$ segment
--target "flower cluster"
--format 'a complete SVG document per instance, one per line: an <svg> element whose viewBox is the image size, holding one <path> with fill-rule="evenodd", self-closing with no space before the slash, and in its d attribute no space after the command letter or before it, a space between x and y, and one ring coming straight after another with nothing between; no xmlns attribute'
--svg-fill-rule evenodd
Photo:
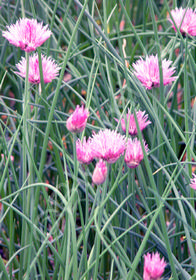
<svg viewBox="0 0 196 280"><path fill-rule="evenodd" d="M168 17L168 19L172 24L172 28L177 32L176 27L180 29L180 31L184 37L187 33L188 34L191 36L196 36L196 11L190 8L185 9L176 7L173 11L172 9L171 12L172 18ZM174 23L175 21L175 25Z"/></svg>
<svg viewBox="0 0 196 280"><path fill-rule="evenodd" d="M143 276L143 280L160 280L166 266L167 265L163 257L161 260L159 253L157 251L156 253L152 253L152 255L149 253L146 254L148 255L144 255L144 265Z"/></svg>
<svg viewBox="0 0 196 280"><path fill-rule="evenodd" d="M105 129L106 130L101 130L96 134L94 134L86 140L86 138L83 139L83 143L79 138L76 142L76 152L78 161L83 164L87 164L91 163L94 159L98 159L99 161L96 166L93 175L92 179L95 184L100 184L104 182L106 178L107 172L107 167L105 162L112 164L116 162L123 154L126 154L124 158L125 162L129 168L135 168L139 165L143 158L143 153L142 146L140 142L137 138L131 139L126 140L125 136L122 135L113 130ZM148 148L144 141L144 150L148 153Z"/></svg>
<svg viewBox="0 0 196 280"><path fill-rule="evenodd" d="M129 168L136 168L140 163L143 159L143 157L144 157L142 148L141 143L137 138L132 139L128 139L127 144L125 155L125 162ZM148 152L148 148L147 144L143 141L144 147L146 153Z"/></svg>
<svg viewBox="0 0 196 280"><path fill-rule="evenodd" d="M79 107L78 104L75 110L68 119L66 125L68 130L71 132L75 133L82 132L86 126L87 120L89 113L88 109L84 109L84 107Z"/></svg>
<svg viewBox="0 0 196 280"><path fill-rule="evenodd" d="M94 158L99 160L97 164L93 173L92 179L94 183L98 185L103 183L105 181L107 174L107 169L106 162L111 163L115 163L120 157L124 152L126 148L126 144L125 137L113 130L105 129L106 130L101 130L96 134L95 134L86 141L85 137L82 144L79 138L76 143L76 148L77 158L80 163L89 164Z"/></svg>
<svg viewBox="0 0 196 280"><path fill-rule="evenodd" d="M113 130L105 129L106 130L101 130L96 134L95 132L87 141L85 136L82 143L79 138L76 142L76 149L77 159L80 163L85 164L90 164L94 159L98 159L99 161L96 165L95 169L93 173L92 180L97 185L101 184L105 181L107 173L107 169L106 162L111 164L116 162L125 151L126 149L125 157L125 161L128 166L132 168L137 167L143 158L143 154L142 149L140 142L135 138L132 142L130 138L126 144L125 136L122 135ZM67 120L66 127L70 132L75 133L82 132L86 126L87 120L89 113L88 109L84 109L84 106L80 107L77 105L74 111ZM143 112L139 111L139 114L137 114L140 118L140 124L142 129L151 122L147 120L147 116L144 117ZM147 152L147 146L146 149Z"/></svg>
<svg viewBox="0 0 196 280"><path fill-rule="evenodd" d="M43 55L41 57L42 61L42 65L43 77L44 83L50 83L58 74L58 72L60 69L51 57L47 57ZM41 81L39 67L39 61L38 54L36 53L29 57L29 73L28 78L29 82L35 84L39 84ZM22 77L25 78L26 74L27 64L26 60L23 56L21 60L17 65L16 63L16 66L19 71L14 72L18 74Z"/></svg>
<svg viewBox="0 0 196 280"><path fill-rule="evenodd" d="M121 120L121 126L123 131L126 132L126 124L128 127L128 131L130 135L136 135L138 133L137 128L137 127L136 123L135 118L133 113L132 115L129 109L128 112L126 115L126 118L127 119L123 118ZM148 119L148 115L144 113L146 112L144 110L143 113L140 109L137 113L136 111L136 116L139 126L139 127L141 131L147 127L147 125L151 123ZM124 121L126 120L126 122Z"/></svg>
<svg viewBox="0 0 196 280"><path fill-rule="evenodd" d="M36 50L40 46L51 36L52 32L48 29L48 25L44 26L43 27L43 23L38 23L36 19L32 19L24 18L25 19L20 19L14 24L7 26L7 31L3 31L2 34L10 43L17 47L19 47L23 50L28 53ZM41 59L43 75L43 79L45 83L49 83L57 76L60 69L51 57L47 57L42 54ZM29 74L28 79L30 83L36 84L40 83L40 75L38 54L35 54L29 57ZM21 60L16 66L19 71L17 74L24 78L26 77L27 63L26 59L23 56Z"/></svg>
<svg viewBox="0 0 196 280"><path fill-rule="evenodd" d="M137 78L141 81L142 85L146 87L146 89L151 89L154 87L159 87L160 85L160 78L159 67L158 56L156 55L149 55L151 56L147 56L145 60L141 58L134 63L133 64L134 71L133 72ZM175 80L178 77L172 76L173 75L175 71L175 67L169 67L172 63L172 61L164 59L163 61L162 59L162 68L163 80L163 84L166 85L170 83Z"/></svg>
<svg viewBox="0 0 196 280"><path fill-rule="evenodd" d="M77 159L80 163L85 164L89 164L93 161L94 157L92 153L91 144L91 138L89 138L86 142L86 138L85 136L82 143L80 139L79 138L76 142Z"/></svg>
<svg viewBox="0 0 196 280"><path fill-rule="evenodd" d="M9 26L7 26L7 31L2 31L2 36L6 38L10 43L17 47L19 47L26 52L30 52L34 51L40 46L51 36L52 32L48 29L48 25L47 25L43 27L43 23L38 23L36 19L32 19L24 18L23 19L19 19L16 23Z"/></svg>
<svg viewBox="0 0 196 280"><path fill-rule="evenodd" d="M104 131L100 130L97 134L94 134L92 138L92 142L91 146L92 152L95 158L99 159L103 159L109 163L115 163L124 152L126 147L126 144L125 137L113 130L105 129Z"/></svg>

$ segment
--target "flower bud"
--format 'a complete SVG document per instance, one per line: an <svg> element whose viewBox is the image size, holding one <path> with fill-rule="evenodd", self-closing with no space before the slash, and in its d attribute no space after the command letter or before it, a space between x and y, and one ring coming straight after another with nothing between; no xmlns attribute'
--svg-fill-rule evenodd
<svg viewBox="0 0 196 280"><path fill-rule="evenodd" d="M98 185L102 184L106 180L107 174L107 167L105 162L101 159L96 165L93 173L92 180L94 184Z"/></svg>

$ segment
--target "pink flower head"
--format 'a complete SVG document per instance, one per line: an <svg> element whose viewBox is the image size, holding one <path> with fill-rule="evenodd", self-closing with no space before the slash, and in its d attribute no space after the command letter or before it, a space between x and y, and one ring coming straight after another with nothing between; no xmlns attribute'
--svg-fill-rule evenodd
<svg viewBox="0 0 196 280"><path fill-rule="evenodd" d="M161 259L159 254L157 251L156 253L152 253L152 255L149 253L146 254L148 255L144 255L144 267L143 276L143 280L160 280L166 266L167 265L163 258Z"/></svg>
<svg viewBox="0 0 196 280"><path fill-rule="evenodd" d="M66 126L69 131L75 133L82 132L86 126L87 121L89 114L89 113L88 109L84 109L84 106L79 107L79 105L77 105L75 110L70 116L67 120Z"/></svg>
<svg viewBox="0 0 196 280"><path fill-rule="evenodd" d="M95 158L103 159L109 163L113 163L117 161L119 157L123 154L126 147L125 141L125 137L113 130L105 129L104 131L100 130L98 133L93 135L92 140L92 151Z"/></svg>
<svg viewBox="0 0 196 280"><path fill-rule="evenodd" d="M143 159L143 153L140 141L136 138L132 139L128 139L127 144L125 155L125 162L129 168L136 168L140 163ZM145 141L144 143L146 152L148 152L148 147L149 146L145 145Z"/></svg>
<svg viewBox="0 0 196 280"><path fill-rule="evenodd" d="M139 110L136 114L139 126L141 131L149 124L152 123L148 120L148 115L146 114L145 116L145 111L143 111L143 112ZM126 115L127 121L127 126L129 123L129 134L132 135L136 135L137 133L137 128L134 116L134 114L132 114L131 115L130 110L128 110L128 114ZM126 129L125 118L122 118L121 121L122 130L125 132L126 132Z"/></svg>
<svg viewBox="0 0 196 280"><path fill-rule="evenodd" d="M190 187L195 190L196 190L196 174L193 173L192 176L194 177L190 180L191 182Z"/></svg>
<svg viewBox="0 0 196 280"><path fill-rule="evenodd" d="M89 164L94 159L91 148L91 138L87 138L89 139L86 141L86 137L84 137L83 142L83 144L79 138L76 142L76 149L77 159L80 163L85 164Z"/></svg>
<svg viewBox="0 0 196 280"><path fill-rule="evenodd" d="M158 60L158 56L156 55L151 55L146 57L146 61L141 58L134 63L133 62L133 67L135 71L133 71L136 76L146 88L147 89L152 89L152 87L158 87L160 86L159 65ZM169 67L172 63L172 61L164 59L162 62L163 83L165 85L166 85L170 83L176 79L177 78L171 75L173 75L175 71L175 67Z"/></svg>
<svg viewBox="0 0 196 280"><path fill-rule="evenodd" d="M105 162L101 159L97 163L93 172L92 179L93 183L97 185L103 184L105 182L107 175L107 167Z"/></svg>
<svg viewBox="0 0 196 280"><path fill-rule="evenodd" d="M176 7L175 9L171 11L171 14L175 23L178 28L180 28L180 33L181 31L182 35L188 34L192 36L196 36L196 13L194 9L194 11L190 8L187 9L179 8ZM171 18L168 18L168 19L172 24L173 29L176 31L177 31Z"/></svg>
<svg viewBox="0 0 196 280"><path fill-rule="evenodd" d="M42 61L42 65L43 77L45 83L49 83L57 76L60 69L55 62L51 57L47 57L43 55L41 57ZM29 82L35 84L39 84L41 80L40 78L39 63L38 54L36 53L31 56L29 56ZM26 76L26 71L27 65L26 60L23 56L21 60L16 66L18 68L19 72L15 72L18 74L22 77L25 78Z"/></svg>
<svg viewBox="0 0 196 280"><path fill-rule="evenodd" d="M4 31L2 32L2 36L6 38L9 42L17 47L19 47L26 52L30 52L34 51L38 47L42 45L51 35L52 34L50 30L48 30L48 25L47 25L43 27L43 23L38 23L36 19L31 19L25 18L23 19L19 19L16 23L9 26L7 26L8 31Z"/></svg>

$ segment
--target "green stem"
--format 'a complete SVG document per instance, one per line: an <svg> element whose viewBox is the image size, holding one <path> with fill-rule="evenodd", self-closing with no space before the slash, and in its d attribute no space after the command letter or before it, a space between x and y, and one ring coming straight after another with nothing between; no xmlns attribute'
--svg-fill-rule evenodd
<svg viewBox="0 0 196 280"><path fill-rule="evenodd" d="M184 68L184 106L185 126L185 130L186 146L189 141L191 131L190 124L190 117L189 117L191 114L191 103L187 80L188 80L187 71L188 50L188 37L187 35L185 42L185 49ZM191 156L191 147L189 144L187 147L186 156L187 166L189 177L192 177L192 165L187 163L190 163L192 159ZM191 225L193 229L194 231L196 227L196 223L195 218L192 212L191 213ZM194 209L194 190L192 189L190 189L191 204L193 207Z"/></svg>
<svg viewBox="0 0 196 280"><path fill-rule="evenodd" d="M26 180L27 176L27 153L26 142L28 145L29 141L28 132L27 121L29 117L29 111L28 104L30 100L29 87L28 74L29 76L29 55L30 54L26 53L26 69L25 86L25 90L23 100L23 111L25 111L25 113L23 121L23 140L22 144L23 152L23 184Z"/></svg>
<svg viewBox="0 0 196 280"><path fill-rule="evenodd" d="M28 104L29 104L30 99L29 84L29 79L28 81L29 75L29 53L25 53L26 55L26 70L25 85L25 89L23 99L23 109L24 113L23 126L23 131L22 152L23 157L22 168L22 172L23 176L22 185L27 184L28 164L29 163L27 160L28 154L26 145L30 145L29 144L28 125L26 121L30 119L30 109ZM22 224L22 225L21 247L25 246L28 239L27 237L28 231L26 222L23 219ZM26 264L26 260L25 253L23 250L21 253L21 264L22 264L21 268L19 272L19 278L21 278L22 280L23 269L25 269ZM26 214L28 213L28 208L27 199L28 201L27 195L28 191L24 192L23 207L23 213Z"/></svg>
<svg viewBox="0 0 196 280"><path fill-rule="evenodd" d="M31 135L31 145L30 148L31 158L29 161L29 184L33 184L35 180L34 165L36 163L33 163L35 157L34 156L34 149L36 130L36 122L34 122L34 124L33 129L31 134L29 132L29 135ZM35 223L34 214L34 208L35 206L37 210L38 205L35 205L35 193L33 189L29 189L27 192L27 205L29 206L27 215L30 216ZM30 247L25 250L28 251L27 266L28 268L33 258L33 246L28 246ZM29 243L32 243L33 241L33 232L32 227L30 227L29 238ZM33 120L36 121L37 119L38 112L38 108L36 105L34 108L34 115ZM35 98L35 104L38 104L39 94L39 87ZM26 274L28 278L30 272L27 269Z"/></svg>
<svg viewBox="0 0 196 280"><path fill-rule="evenodd" d="M98 272L99 266L99 259L100 251L101 239L99 234L97 233L96 232L95 247L95 258L96 262L95 263L95 267L94 272L93 279L97 279ZM100 206L104 200L106 195L107 189L107 181L109 180L106 180L103 186L101 196L100 202L98 199L97 204L99 209L98 222L97 224L99 228L100 230L101 228L102 221L104 208L103 206ZM98 186L97 192L101 192L101 188L99 187ZM98 197L100 198L99 195Z"/></svg>
<svg viewBox="0 0 196 280"><path fill-rule="evenodd" d="M75 189L77 185L78 170L79 164L77 160L76 147L76 145L77 137L75 133L73 135L73 148L74 164L74 172L73 185Z"/></svg>
<svg viewBox="0 0 196 280"><path fill-rule="evenodd" d="M188 89L187 78L188 80L187 73L187 68L188 50L188 37L186 37L185 44L185 50L184 67L184 106L185 124L185 133L186 143L188 143L190 135L189 134L190 128L189 121L189 117L191 112L190 103L190 97ZM190 148L190 144L187 148L186 157L187 162L191 162L191 157ZM190 177L192 173L192 168L190 164L188 166L188 171Z"/></svg>

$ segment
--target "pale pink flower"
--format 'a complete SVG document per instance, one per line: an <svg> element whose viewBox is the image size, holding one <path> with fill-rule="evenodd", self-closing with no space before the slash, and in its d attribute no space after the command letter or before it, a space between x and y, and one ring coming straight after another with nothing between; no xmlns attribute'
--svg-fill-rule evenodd
<svg viewBox="0 0 196 280"><path fill-rule="evenodd" d="M52 32L48 29L48 25L47 25L43 27L43 23L38 23L36 19L32 19L24 18L23 19L19 19L16 23L9 26L7 26L8 31L4 31L2 32L2 36L6 38L9 42L17 47L19 47L23 50L27 52L31 52L35 50L36 50L36 48L40 46L51 36Z"/></svg>
<svg viewBox="0 0 196 280"><path fill-rule="evenodd" d="M123 131L126 132L126 125L128 126L129 123L129 125L128 130L130 135L136 135L137 133L137 128L134 116L134 114L131 114L130 110L128 110L128 114L126 114L127 122L128 123L125 123L125 118L122 118L121 121L121 126ZM145 111L143 111L143 112L139 110L136 114L139 126L141 131L145 128L146 128L147 125L151 123L148 119L148 115L146 114L145 116Z"/></svg>
<svg viewBox="0 0 196 280"><path fill-rule="evenodd" d="M196 190L196 174L193 173L193 175L192 173L193 178L189 180L191 181L190 187L195 190Z"/></svg>
<svg viewBox="0 0 196 280"><path fill-rule="evenodd" d="M107 175L107 167L105 162L101 159L97 163L93 172L92 179L93 183L97 185L103 184L105 182Z"/></svg>
<svg viewBox="0 0 196 280"><path fill-rule="evenodd" d="M84 164L88 164L93 161L94 158L92 153L91 144L91 138L88 138L87 142L85 136L82 143L80 139L79 138L76 142L76 149L77 159L80 163Z"/></svg>
<svg viewBox="0 0 196 280"><path fill-rule="evenodd" d="M167 264L166 263L163 257L161 260L159 253L157 251L156 253L152 253L152 255L149 253L146 254L148 255L144 255L144 265L143 276L143 280L160 280L163 273Z"/></svg>
<svg viewBox="0 0 196 280"><path fill-rule="evenodd" d="M66 125L67 129L71 132L76 133L81 132L85 129L87 121L89 114L89 110L84 108L84 106L79 107L79 105L77 105L75 110L70 116L67 120Z"/></svg>
<svg viewBox="0 0 196 280"><path fill-rule="evenodd" d="M141 58L134 63L133 64L134 71L133 71L136 76L146 88L147 89L151 89L154 87L158 87L160 86L159 65L158 60L158 56L156 55L151 55L146 57L146 61ZM178 77L171 76L173 75L175 71L175 67L169 67L172 63L172 61L164 59L162 62L163 83L165 85L166 85L170 83L176 79Z"/></svg>
<svg viewBox="0 0 196 280"><path fill-rule="evenodd" d="M132 139L128 139L126 149L125 156L124 161L125 159L125 162L129 168L136 168L140 163L143 159L144 155L143 154L142 147L140 141L136 138ZM147 143L146 145L144 141L143 144L144 142L145 151L148 152L148 148Z"/></svg>
<svg viewBox="0 0 196 280"><path fill-rule="evenodd" d="M47 57L43 55L41 56L42 62L42 67L44 83L49 83L57 76L60 69L60 68L51 57ZM31 56L29 56L29 82L35 84L39 84L41 80L40 77L39 65L39 61L38 54L36 53ZM24 78L26 77L27 63L25 58L23 56L21 60L16 66L18 68L19 72L14 72L16 73L20 75L20 76Z"/></svg>
<svg viewBox="0 0 196 280"><path fill-rule="evenodd" d="M174 21L177 27L179 28L182 35L188 34L192 36L196 36L196 10L193 11L191 8L186 9L188 10L181 8L183 7L179 8L176 7L174 10L171 10L171 13L173 20L170 18L168 16L168 19L172 24L173 29L176 31L176 29L173 22L174 19Z"/></svg>
<svg viewBox="0 0 196 280"><path fill-rule="evenodd" d="M125 141L125 137L113 130L105 129L104 131L100 130L98 133L93 135L92 140L92 148L93 154L95 158L103 159L109 163L113 163L117 161L118 159L124 152L126 145Z"/></svg>

